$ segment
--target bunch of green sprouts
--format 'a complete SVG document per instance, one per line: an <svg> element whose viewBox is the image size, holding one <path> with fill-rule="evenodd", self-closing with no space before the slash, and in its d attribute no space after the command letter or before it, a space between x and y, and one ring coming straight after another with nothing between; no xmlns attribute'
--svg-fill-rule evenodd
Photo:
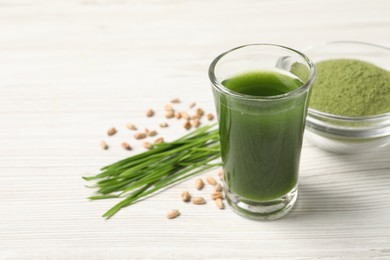
<svg viewBox="0 0 390 260"><path fill-rule="evenodd" d="M215 124L214 125L204 126L174 141L165 143L155 144L150 150L122 160L102 168L100 173L94 176L88 177L82 177L88 181L94 181L95 185L87 187L96 188L96 195L89 197L90 200L95 200L117 198L121 198L122 200L106 212L102 217L109 218L116 214L120 209L131 205L157 193L165 188L169 187L190 177L221 165L218 159L220 158L220 148L218 130Z"/></svg>

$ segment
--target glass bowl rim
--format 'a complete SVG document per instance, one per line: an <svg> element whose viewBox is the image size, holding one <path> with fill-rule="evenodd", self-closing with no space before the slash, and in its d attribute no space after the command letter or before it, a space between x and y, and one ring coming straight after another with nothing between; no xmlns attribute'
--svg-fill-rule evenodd
<svg viewBox="0 0 390 260"><path fill-rule="evenodd" d="M306 120L306 130L319 134L324 135L324 134L335 137L339 137L357 139L377 138L390 136L390 113L372 116L360 117L352 117L340 116L326 113L313 109L309 108Z"/></svg>
<svg viewBox="0 0 390 260"><path fill-rule="evenodd" d="M317 44L314 44L306 46L302 51L305 52L313 49L330 45L345 44L354 44L363 46L372 47L384 50L390 52L390 47L388 47L381 45L378 44L361 41L360 41L341 40L337 41L327 41L321 42Z"/></svg>
<svg viewBox="0 0 390 260"><path fill-rule="evenodd" d="M308 115L316 115L325 118L339 121L352 122L350 123L366 122L375 121L383 119L390 119L390 112L376 115L364 116L358 116L354 117L350 116L345 116L327 113L310 107L308 107Z"/></svg>

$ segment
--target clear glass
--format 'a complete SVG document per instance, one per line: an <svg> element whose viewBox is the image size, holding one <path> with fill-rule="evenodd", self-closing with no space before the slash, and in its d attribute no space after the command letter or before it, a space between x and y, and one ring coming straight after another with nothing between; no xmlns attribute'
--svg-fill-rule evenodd
<svg viewBox="0 0 390 260"><path fill-rule="evenodd" d="M304 54L287 47L270 44L252 44L235 48L220 55L210 64L209 73L218 117L222 159L225 178L224 188L228 202L237 213L245 217L257 220L272 220L284 216L292 207L297 199L298 189L298 175L303 134L307 110L309 92L315 77L315 69L313 64ZM300 87L284 94L269 96L257 96L242 94L231 90L225 87L222 82L235 76L245 73L256 71L275 71L285 73L299 79L303 83Z"/></svg>
<svg viewBox="0 0 390 260"><path fill-rule="evenodd" d="M356 153L371 152L382 149L388 149L390 146L390 113L382 115L366 117L346 117L328 114L309 108L309 112L307 118L306 128L307 130L305 134L307 139L322 149L332 152L341 153Z"/></svg>
<svg viewBox="0 0 390 260"><path fill-rule="evenodd" d="M390 113L380 115L360 117L349 117L329 114L309 107L306 126L306 138L320 148L331 152L342 153L359 153L372 152L377 150L390 148ZM357 59L365 61L388 70L390 70L390 49L382 46L368 43L352 41L335 41L308 47L305 51L315 63L331 59Z"/></svg>

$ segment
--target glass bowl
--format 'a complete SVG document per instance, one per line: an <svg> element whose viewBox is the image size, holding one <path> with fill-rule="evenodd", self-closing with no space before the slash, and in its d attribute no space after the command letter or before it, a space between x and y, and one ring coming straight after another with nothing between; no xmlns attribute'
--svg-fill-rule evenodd
<svg viewBox="0 0 390 260"><path fill-rule="evenodd" d="M381 149L388 149L390 142L390 113L372 116L356 117L352 117L329 114L309 107L306 123L306 130L305 137L317 146L328 151L340 153L360 153L369 152ZM309 47L305 49L304 53L315 63L325 60L334 59L357 59L368 62L384 69L390 70L390 49L385 47L373 44L361 42L343 41L331 42Z"/></svg>

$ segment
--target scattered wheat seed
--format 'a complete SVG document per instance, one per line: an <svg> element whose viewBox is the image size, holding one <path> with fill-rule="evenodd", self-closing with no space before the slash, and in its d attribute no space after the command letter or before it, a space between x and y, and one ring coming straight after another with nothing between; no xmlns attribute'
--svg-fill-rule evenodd
<svg viewBox="0 0 390 260"><path fill-rule="evenodd" d="M186 120L190 120L190 117L188 113L186 112L181 112L181 117Z"/></svg>
<svg viewBox="0 0 390 260"><path fill-rule="evenodd" d="M109 147L107 143L103 140L100 142L100 146L103 150L107 150Z"/></svg>
<svg viewBox="0 0 390 260"><path fill-rule="evenodd" d="M181 119L182 117L182 113L179 112L175 114L176 119Z"/></svg>
<svg viewBox="0 0 390 260"><path fill-rule="evenodd" d="M219 199L223 199L223 194L220 192L215 192L211 194L211 198L214 200Z"/></svg>
<svg viewBox="0 0 390 260"><path fill-rule="evenodd" d="M217 192L222 192L222 188L221 184L218 183L218 184L214 186L214 191Z"/></svg>
<svg viewBox="0 0 390 260"><path fill-rule="evenodd" d="M152 109L148 109L146 113L147 118L148 117L152 117L154 115L154 111Z"/></svg>
<svg viewBox="0 0 390 260"><path fill-rule="evenodd" d="M152 130L148 132L148 136L152 137L157 135L157 131L153 130Z"/></svg>
<svg viewBox="0 0 390 260"><path fill-rule="evenodd" d="M224 204L222 200L223 199L216 199L216 204L218 208L222 210L223 209L225 208Z"/></svg>
<svg viewBox="0 0 390 260"><path fill-rule="evenodd" d="M168 126L168 125L165 121L164 123L160 123L160 127L163 128L169 127Z"/></svg>
<svg viewBox="0 0 390 260"><path fill-rule="evenodd" d="M164 106L164 110L168 112L170 111L174 111L173 107L169 104L167 104Z"/></svg>
<svg viewBox="0 0 390 260"><path fill-rule="evenodd" d="M179 216L180 215L180 211L176 209L171 209L173 210L169 210L167 213L167 218L169 219L173 219Z"/></svg>
<svg viewBox="0 0 390 260"><path fill-rule="evenodd" d="M191 119L196 120L196 119L200 120L201 118L201 116L200 116L196 114L192 116Z"/></svg>
<svg viewBox="0 0 390 260"><path fill-rule="evenodd" d="M146 133L140 132L138 133L137 133L134 135L135 139L139 140L142 139L146 138L147 137Z"/></svg>
<svg viewBox="0 0 390 260"><path fill-rule="evenodd" d="M126 142L123 142L121 145L122 148L126 150L132 150L131 146Z"/></svg>
<svg viewBox="0 0 390 260"><path fill-rule="evenodd" d="M171 103L180 103L181 102L179 98L175 98L171 100Z"/></svg>
<svg viewBox="0 0 390 260"><path fill-rule="evenodd" d="M185 125L184 123L184 128L187 130L191 129L191 125L192 126L190 122L188 121L186 121Z"/></svg>
<svg viewBox="0 0 390 260"><path fill-rule="evenodd" d="M204 184L203 180L199 178L199 180L198 178L195 182L195 185L196 189L201 190L203 189L204 185Z"/></svg>
<svg viewBox="0 0 390 260"><path fill-rule="evenodd" d="M200 116L203 116L204 114L204 110L200 108L199 107L196 111L196 114Z"/></svg>
<svg viewBox="0 0 390 260"><path fill-rule="evenodd" d="M173 111L167 111L166 116L167 119L173 118L175 115Z"/></svg>
<svg viewBox="0 0 390 260"><path fill-rule="evenodd" d="M164 138L162 137L158 138L153 142L156 144L164 143Z"/></svg>
<svg viewBox="0 0 390 260"><path fill-rule="evenodd" d="M215 179L213 177L209 176L207 177L207 181L210 185L215 186L217 183Z"/></svg>
<svg viewBox="0 0 390 260"><path fill-rule="evenodd" d="M117 132L117 130L113 127L111 128L107 131L107 135L110 136L112 136L116 134Z"/></svg>
<svg viewBox="0 0 390 260"><path fill-rule="evenodd" d="M191 200L191 196L188 191L184 191L183 193L182 191L181 197L184 202L189 202Z"/></svg>
<svg viewBox="0 0 390 260"><path fill-rule="evenodd" d="M191 125L196 128L200 126L201 123L199 119L195 119L191 121Z"/></svg>
<svg viewBox="0 0 390 260"><path fill-rule="evenodd" d="M143 146L145 147L143 148L150 149L154 146L149 142L144 142Z"/></svg>
<svg viewBox="0 0 390 260"><path fill-rule="evenodd" d="M146 135L148 135L150 131L148 128L147 129L146 127L144 131Z"/></svg>
<svg viewBox="0 0 390 260"><path fill-rule="evenodd" d="M196 104L197 103L193 102L191 103L190 103L189 107L192 108L196 106Z"/></svg>
<svg viewBox="0 0 390 260"><path fill-rule="evenodd" d="M125 126L130 130L137 130L137 128L134 124L130 123Z"/></svg>
<svg viewBox="0 0 390 260"><path fill-rule="evenodd" d="M201 205L206 204L206 200L202 197L193 197L192 199L192 203L196 205Z"/></svg>
<svg viewBox="0 0 390 260"><path fill-rule="evenodd" d="M211 121L214 119L214 115L210 113L208 115L207 113L207 118L210 122Z"/></svg>

